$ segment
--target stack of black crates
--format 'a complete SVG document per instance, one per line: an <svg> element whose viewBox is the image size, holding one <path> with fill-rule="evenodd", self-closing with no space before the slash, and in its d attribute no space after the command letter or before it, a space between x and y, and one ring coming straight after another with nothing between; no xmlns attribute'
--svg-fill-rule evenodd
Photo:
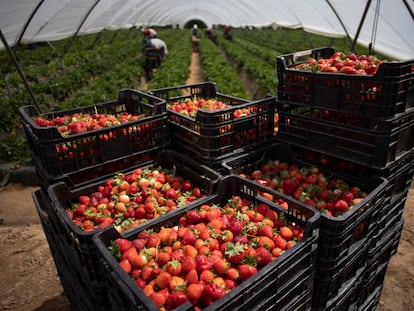
<svg viewBox="0 0 414 311"><path fill-rule="evenodd" d="M322 215L317 268L314 286L313 309L318 310L373 310L377 308L387 267L392 256L396 253L404 222L403 211L414 173L414 83L413 60L400 62L384 62L374 75L353 75L298 71L290 68L310 57L317 59L331 57L336 51L332 48L321 48L279 56L277 59L278 89L277 111L279 115L279 129L276 140L290 145L296 154L321 165L321 158L329 160L330 168L343 175L363 183L371 176L384 177L388 182L385 189L375 194L380 196L376 204L358 212L366 220L351 219L349 223L344 219L335 219ZM354 240L349 244L344 244L341 252L328 252L350 239ZM356 230L365 222L363 231L358 232L360 238L354 239Z"/></svg>
<svg viewBox="0 0 414 311"><path fill-rule="evenodd" d="M96 191L96 185L118 172L129 172L135 168L152 164L158 152L170 143L167 128L167 116L165 101L145 93L130 89L120 90L117 100L68 110L42 113L33 106L22 106L19 110L40 186L32 195L38 213L64 290L74 310L108 310L108 286L101 273L102 267L98 262L96 248L92 242L93 233L83 231L70 219L65 210L71 205L71 198ZM147 116L135 121L119 125L67 136L61 134L56 127L42 127L34 122L34 118L40 116L48 119L79 114L115 114L124 112L134 115L143 115Z"/></svg>
<svg viewBox="0 0 414 311"><path fill-rule="evenodd" d="M222 162L231 157L255 148L259 145L271 141L274 135L275 115L275 97L270 95L263 99L252 101L239 98L219 92L215 83L209 82L196 84L176 86L172 87L150 90L149 93L165 100L169 103L184 101L190 99L215 99L231 107L218 111L211 111L199 110L195 119L169 109L169 129L172 146L187 154L198 161L220 171ZM249 115L241 118L234 117L236 109L249 109Z"/></svg>
<svg viewBox="0 0 414 311"><path fill-rule="evenodd" d="M147 117L134 122L80 134L63 137L54 127L41 128L32 119L41 113L32 106L22 106L20 111L41 187L32 195L64 289L75 310L158 310L155 305L122 270L107 249L112 241L121 236L132 240L141 230L176 224L181 214L202 204L225 202L232 193L254 201L261 200L260 194L269 190L276 197L282 196L292 208L282 212L287 219L306 227L304 239L250 280L207 308L213 310L375 310L378 304L388 263L396 252L404 223L403 210L414 172L414 83L413 62L383 63L374 76L316 73L293 70L288 67L301 61L301 57L330 57L335 51L331 48L322 48L277 57L278 95L251 101L220 93L212 82L150 90L146 93L128 89L120 91L118 100L86 107L44 114L48 118L76 113L127 112L135 114L146 113ZM114 227L85 232L73 223L65 211L80 196L92 193L101 183L119 172L127 173L137 168L156 166L175 167L177 172L195 181L206 194L205 199L120 234ZM291 162L301 165L317 165L323 172L340 177L370 194L357 205L340 217L327 216L295 199L237 176L241 173L250 173L271 159ZM199 110L196 119L168 110L168 103L194 98L217 99L231 107L211 112ZM241 108L248 109L249 115L236 119L234 111ZM192 306L187 303L179 310L190 310Z"/></svg>

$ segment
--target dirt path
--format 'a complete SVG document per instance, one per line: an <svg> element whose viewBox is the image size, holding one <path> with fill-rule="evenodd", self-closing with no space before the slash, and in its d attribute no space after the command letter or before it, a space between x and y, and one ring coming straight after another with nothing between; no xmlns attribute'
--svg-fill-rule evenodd
<svg viewBox="0 0 414 311"><path fill-rule="evenodd" d="M194 84L199 83L203 81L201 68L200 63L199 53L192 52L190 68L190 73L189 77L186 82L186 84Z"/></svg>

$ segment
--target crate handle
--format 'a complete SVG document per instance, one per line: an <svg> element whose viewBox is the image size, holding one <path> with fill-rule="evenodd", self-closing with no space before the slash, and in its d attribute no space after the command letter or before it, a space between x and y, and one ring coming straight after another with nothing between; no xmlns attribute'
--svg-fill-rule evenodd
<svg viewBox="0 0 414 311"><path fill-rule="evenodd" d="M309 50L300 51L293 53L292 58L293 56L293 61L296 62L296 60L300 57L307 56L312 54L313 50L309 49Z"/></svg>

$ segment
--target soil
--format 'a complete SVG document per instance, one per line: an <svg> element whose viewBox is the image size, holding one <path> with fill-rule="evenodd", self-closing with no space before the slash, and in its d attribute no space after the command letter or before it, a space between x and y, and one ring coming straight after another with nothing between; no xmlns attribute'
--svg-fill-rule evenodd
<svg viewBox="0 0 414 311"><path fill-rule="evenodd" d="M70 310L70 304L64 293L50 252L49 247L32 199L32 194L38 187L25 186L18 183L10 183L0 189L0 247L1 251L0 256L0 310L21 311L31 310L42 311L63 311ZM405 311L414 310L414 249L414 186L409 192L404 212L404 226L397 253L390 259L379 304L379 311ZM201 76L195 79L189 79L187 83L197 83ZM192 54L196 64L197 55ZM197 68L192 68L193 73L197 72Z"/></svg>

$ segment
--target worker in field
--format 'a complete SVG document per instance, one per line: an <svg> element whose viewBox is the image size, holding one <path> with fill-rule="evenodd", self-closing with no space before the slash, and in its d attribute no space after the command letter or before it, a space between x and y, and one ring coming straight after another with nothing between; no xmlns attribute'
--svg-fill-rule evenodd
<svg viewBox="0 0 414 311"><path fill-rule="evenodd" d="M194 24L190 32L190 39L192 43L193 50L194 52L198 52L199 48L199 46L201 35L198 29L198 25L196 24Z"/></svg>
<svg viewBox="0 0 414 311"><path fill-rule="evenodd" d="M231 26L225 26L224 31L224 38L228 40L232 40L232 30Z"/></svg>
<svg viewBox="0 0 414 311"><path fill-rule="evenodd" d="M166 43L162 40L158 38L148 38L144 40L143 53L145 57L145 61L143 65L146 74L148 79L151 79L153 70L159 68L166 54L168 54L168 49Z"/></svg>
<svg viewBox="0 0 414 311"><path fill-rule="evenodd" d="M144 43L144 54L152 53L153 54L159 54L159 63L161 62L166 54L168 54L168 48L166 43L162 40L158 38L149 38L151 39L146 39Z"/></svg>
<svg viewBox="0 0 414 311"><path fill-rule="evenodd" d="M206 37L213 41L216 45L217 41L217 36L213 29L211 28L207 28L206 31Z"/></svg>

